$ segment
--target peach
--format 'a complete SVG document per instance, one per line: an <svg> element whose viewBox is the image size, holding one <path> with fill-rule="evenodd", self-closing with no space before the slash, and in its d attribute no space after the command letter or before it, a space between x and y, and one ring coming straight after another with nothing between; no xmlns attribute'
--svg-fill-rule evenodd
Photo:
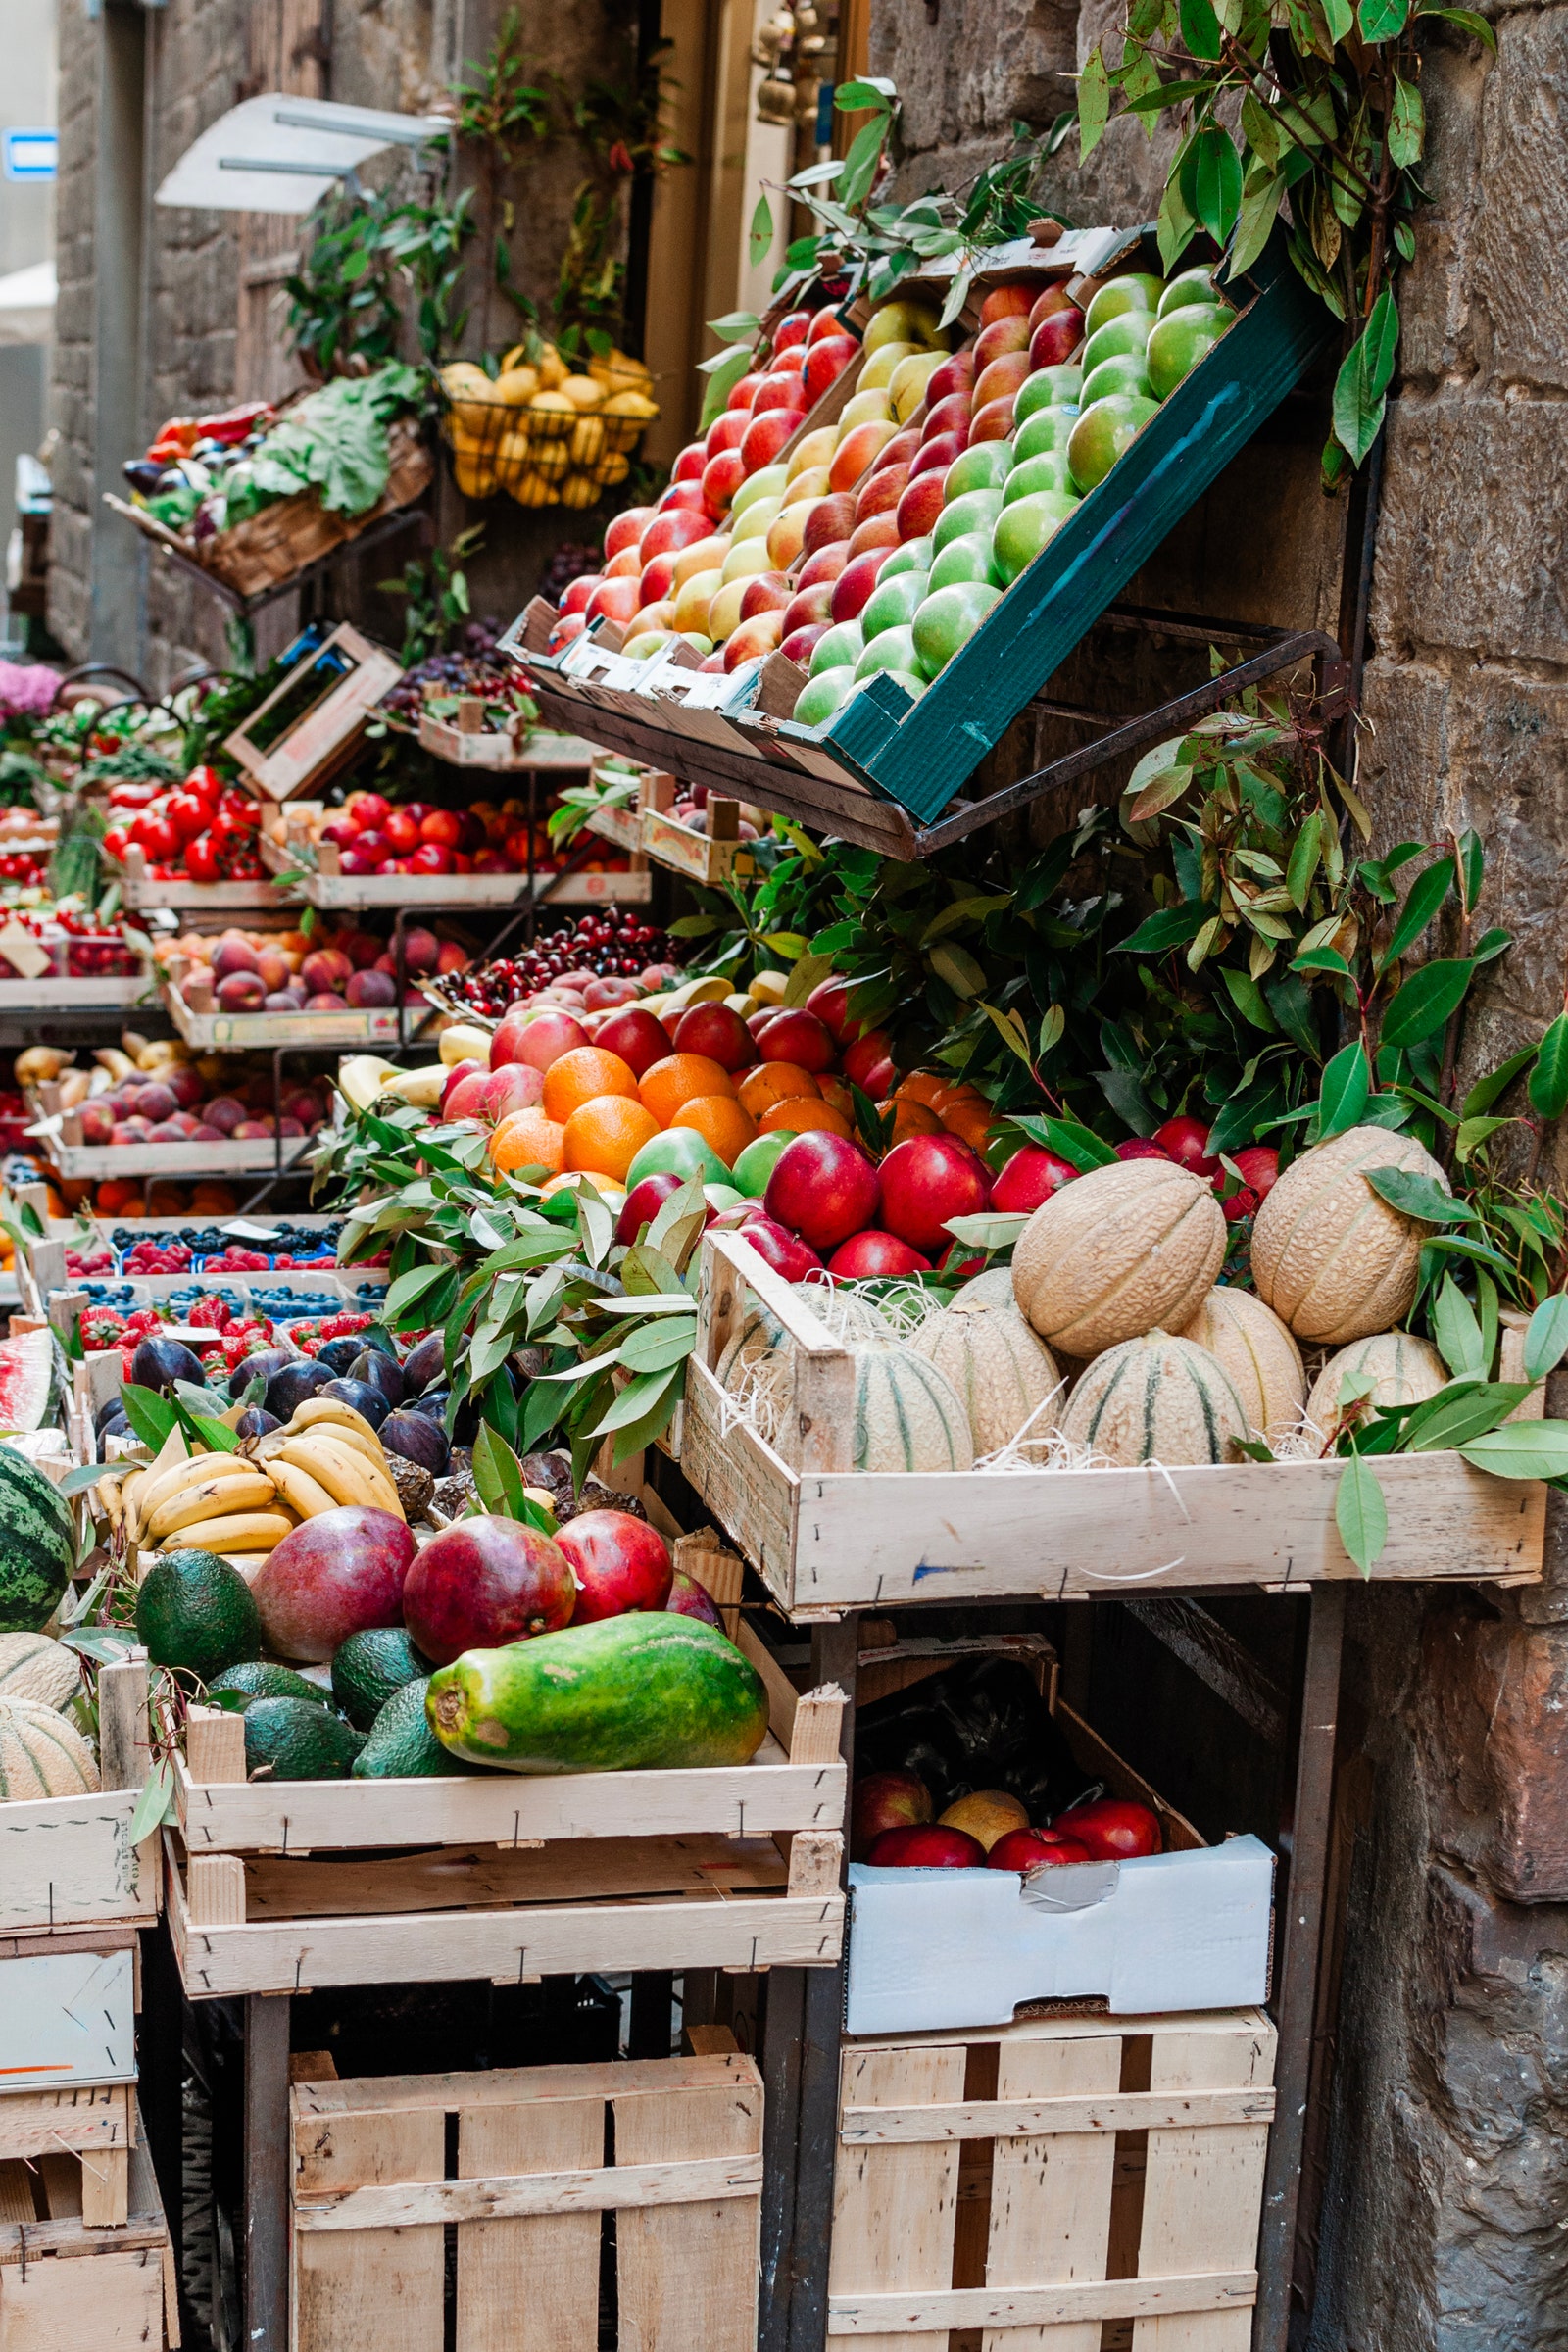
<svg viewBox="0 0 1568 2352"><path fill-rule="evenodd" d="M1031 370L1028 351L1027 346L1004 354L990 362L976 377L972 399L972 421L987 405L1000 398L1014 397Z"/></svg>
<svg viewBox="0 0 1568 2352"><path fill-rule="evenodd" d="M891 421L868 421L855 426L840 443L830 468L830 487L834 492L848 491L856 486L876 456L895 435L896 427Z"/></svg>

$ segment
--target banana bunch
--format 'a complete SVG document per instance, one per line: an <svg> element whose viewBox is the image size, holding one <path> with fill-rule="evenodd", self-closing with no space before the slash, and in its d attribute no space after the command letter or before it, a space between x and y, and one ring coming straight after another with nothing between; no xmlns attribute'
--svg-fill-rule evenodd
<svg viewBox="0 0 1568 2352"><path fill-rule="evenodd" d="M224 1555L266 1555L301 1521L343 1506L374 1507L401 1519L406 1516L381 1443L368 1421L340 1400L317 1396L303 1401L287 1425L229 1453L202 1452L154 1469L139 1466L98 1482L97 1494L113 1525L123 1519L127 1539L146 1550L195 1547ZM245 1556L245 1568L259 1567L262 1559Z"/></svg>
<svg viewBox="0 0 1568 2352"><path fill-rule="evenodd" d="M397 1065L374 1054L347 1056L339 1065L335 1082L339 1091L355 1111L367 1112L378 1097L388 1090L388 1081L400 1074Z"/></svg>

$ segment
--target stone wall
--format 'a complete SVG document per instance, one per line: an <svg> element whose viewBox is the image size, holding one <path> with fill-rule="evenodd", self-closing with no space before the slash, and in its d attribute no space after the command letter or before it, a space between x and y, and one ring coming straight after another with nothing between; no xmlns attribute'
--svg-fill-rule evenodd
<svg viewBox="0 0 1568 2352"><path fill-rule="evenodd" d="M84 658L90 637L91 408L94 159L97 118L96 44L84 38L83 13L68 7L61 12L59 101L60 155L56 217L57 302L49 396L50 421L58 436L53 461L53 508L50 540L49 621L56 638L76 658Z"/></svg>

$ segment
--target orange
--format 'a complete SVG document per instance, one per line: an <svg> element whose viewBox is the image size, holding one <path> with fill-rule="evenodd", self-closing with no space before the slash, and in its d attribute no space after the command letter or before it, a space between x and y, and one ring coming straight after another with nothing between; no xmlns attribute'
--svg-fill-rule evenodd
<svg viewBox="0 0 1568 2352"><path fill-rule="evenodd" d="M883 1107L884 1111L891 1109L893 1114L890 1142L897 1145L912 1136L943 1133L943 1123L935 1112L922 1103L896 1100Z"/></svg>
<svg viewBox="0 0 1568 2352"><path fill-rule="evenodd" d="M938 1108L942 1100L955 1091L955 1082L935 1072L918 1069L907 1074L895 1089L894 1100L901 1102L909 1102L934 1109Z"/></svg>
<svg viewBox="0 0 1568 2352"><path fill-rule="evenodd" d="M776 1102L790 1098L816 1098L821 1094L816 1078L799 1065L783 1062L762 1062L748 1070L740 1082L738 1090L740 1102L753 1118L758 1118Z"/></svg>
<svg viewBox="0 0 1568 2352"><path fill-rule="evenodd" d="M978 1152L982 1152L989 1131L996 1119L995 1108L983 1098L965 1088L960 1099L950 1100L941 1106L939 1114L943 1129L970 1147Z"/></svg>
<svg viewBox="0 0 1568 2352"><path fill-rule="evenodd" d="M782 1130L800 1133L814 1130L825 1130L853 1140L854 1132L851 1120L825 1102L803 1098L788 1098L776 1103L762 1115L758 1124L760 1132L765 1134Z"/></svg>
<svg viewBox="0 0 1568 2352"><path fill-rule="evenodd" d="M497 1168L504 1172L515 1169L543 1167L554 1174L564 1167L564 1131L562 1125L550 1119L541 1108L534 1106L511 1113L495 1130L488 1145L489 1154Z"/></svg>
<svg viewBox="0 0 1568 2352"><path fill-rule="evenodd" d="M682 1104L669 1123L672 1129L694 1129L729 1167L739 1154L757 1136L757 1126L742 1103L731 1095L713 1095L695 1098Z"/></svg>
<svg viewBox="0 0 1568 2352"><path fill-rule="evenodd" d="M567 1120L564 1132L564 1168L610 1178L621 1184L636 1154L661 1131L656 1117L635 1099L629 1100L618 1094L606 1094L580 1104Z"/></svg>
<svg viewBox="0 0 1568 2352"><path fill-rule="evenodd" d="M586 1183L612 1205L618 1207L625 1198L624 1190L605 1175L592 1170L578 1171L568 1169L549 1178L539 1189L541 1200L549 1198L559 1191L577 1188Z"/></svg>
<svg viewBox="0 0 1568 2352"><path fill-rule="evenodd" d="M636 1090L645 1107L651 1112L661 1128L669 1126L677 1110L686 1102L702 1097L735 1094L731 1078L718 1062L707 1056L689 1053L674 1053L652 1064Z"/></svg>
<svg viewBox="0 0 1568 2352"><path fill-rule="evenodd" d="M569 1051L553 1062L545 1073L542 1105L548 1118L564 1123L582 1105L604 1098L637 1098L638 1086L636 1075L625 1061L609 1051L590 1046Z"/></svg>

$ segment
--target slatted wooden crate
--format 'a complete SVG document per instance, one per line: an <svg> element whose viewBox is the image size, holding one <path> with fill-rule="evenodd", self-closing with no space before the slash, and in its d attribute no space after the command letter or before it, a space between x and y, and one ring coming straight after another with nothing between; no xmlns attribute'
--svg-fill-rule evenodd
<svg viewBox="0 0 1568 2352"><path fill-rule="evenodd" d="M85 2229L124 2226L128 2219L128 2167L136 2136L136 2112L133 2088L124 2083L82 2088L8 2091L0 2097L0 2170L19 2164L41 2174L50 2197L70 2200L62 2209L79 2215ZM63 2210L51 2200L51 2214Z"/></svg>
<svg viewBox="0 0 1568 2352"><path fill-rule="evenodd" d="M756 2064L735 2052L689 2058L441 2076L296 2082L292 2091L292 2352L383 2352L390 2330L401 2352L756 2352L763 2095ZM450 2272L445 2251L449 2227L457 2242Z"/></svg>
<svg viewBox="0 0 1568 2352"><path fill-rule="evenodd" d="M1026 2018L994 2032L853 2041L843 2050L828 2336L873 2339L878 2352L1099 2352L1106 2342L1141 2352L1246 2352L1250 2333L1268 2125L1273 2113L1274 2028L1260 2010L1196 2016Z"/></svg>
<svg viewBox="0 0 1568 2352"><path fill-rule="evenodd" d="M117 2224L95 2217L88 2205L94 2191L87 2168L102 2159L89 2150L77 2156L60 2148L29 2160L0 2152L0 2352L165 2352L180 2345L172 2247L144 2137L139 2131L126 2158L126 2212Z"/></svg>
<svg viewBox="0 0 1568 2352"><path fill-rule="evenodd" d="M151 1925L157 1914L159 1878L156 1839L133 1845L128 1833L149 1761L145 1659L103 1668L98 1679L102 1790L75 1796L0 1804L0 1936L9 1936L119 1922Z"/></svg>

